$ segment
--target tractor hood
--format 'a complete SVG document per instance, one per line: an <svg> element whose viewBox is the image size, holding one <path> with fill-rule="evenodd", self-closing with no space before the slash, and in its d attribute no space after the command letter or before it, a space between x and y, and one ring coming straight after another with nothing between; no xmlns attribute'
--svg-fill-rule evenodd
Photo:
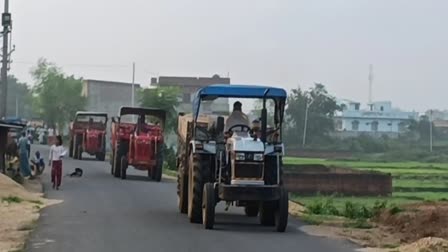
<svg viewBox="0 0 448 252"><path fill-rule="evenodd" d="M227 141L227 143L231 145L231 149L232 151L243 152L263 152L264 154L264 144L260 139L254 140L255 139L248 134L250 133L244 132L234 132L232 136Z"/></svg>

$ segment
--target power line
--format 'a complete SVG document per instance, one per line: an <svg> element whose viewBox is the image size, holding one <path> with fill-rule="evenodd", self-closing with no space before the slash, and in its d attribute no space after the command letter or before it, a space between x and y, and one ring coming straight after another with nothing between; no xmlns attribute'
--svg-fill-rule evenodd
<svg viewBox="0 0 448 252"><path fill-rule="evenodd" d="M115 64L96 64L78 63L69 63L65 64L57 64L57 66L66 67L76 67L95 68L129 68L130 66L131 65ZM37 62L27 61L13 61L13 64L31 65L35 65L36 63Z"/></svg>

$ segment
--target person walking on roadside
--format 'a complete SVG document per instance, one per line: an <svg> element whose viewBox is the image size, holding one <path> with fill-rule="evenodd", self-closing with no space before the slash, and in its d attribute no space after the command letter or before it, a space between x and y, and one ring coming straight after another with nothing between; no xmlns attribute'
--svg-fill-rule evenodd
<svg viewBox="0 0 448 252"><path fill-rule="evenodd" d="M19 153L20 169L23 177L27 178L32 179L34 178L31 172L31 170L29 164L29 141L27 137L25 132L23 132L21 137L18 142Z"/></svg>
<svg viewBox="0 0 448 252"><path fill-rule="evenodd" d="M60 184L61 186L62 174L62 158L66 155L66 151L62 145L63 144L61 135L57 135L56 138L56 142L55 144L51 146L49 154L49 165L51 168L51 181L53 185L53 189L59 190Z"/></svg>

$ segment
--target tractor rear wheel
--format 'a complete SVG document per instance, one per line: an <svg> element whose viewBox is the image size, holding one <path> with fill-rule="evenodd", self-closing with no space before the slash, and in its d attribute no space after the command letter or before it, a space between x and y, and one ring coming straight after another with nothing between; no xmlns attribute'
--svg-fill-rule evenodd
<svg viewBox="0 0 448 252"><path fill-rule="evenodd" d="M275 201L267 201L261 203L259 216L261 225L268 226L274 226L275 224Z"/></svg>
<svg viewBox="0 0 448 252"><path fill-rule="evenodd" d="M111 175L114 175L114 167L115 155L114 151L112 151L112 155L110 160L111 170Z"/></svg>
<svg viewBox="0 0 448 252"><path fill-rule="evenodd" d="M72 145L73 151L73 157L74 159L78 159L78 140L76 136L74 136L73 147Z"/></svg>
<svg viewBox="0 0 448 252"><path fill-rule="evenodd" d="M178 203L179 211L184 214L188 213L188 176L184 175L182 167L182 164L179 164L179 166L177 176L177 185Z"/></svg>
<svg viewBox="0 0 448 252"><path fill-rule="evenodd" d="M128 167L128 161L126 157L127 156L122 155L121 158L120 166L121 170L121 179L126 179L126 171Z"/></svg>
<svg viewBox="0 0 448 252"><path fill-rule="evenodd" d="M245 212L246 216L250 217L254 217L258 216L259 210L259 206L257 205L246 205L244 211L245 209Z"/></svg>
<svg viewBox="0 0 448 252"><path fill-rule="evenodd" d="M72 152L74 152L73 149L73 141L71 138L69 145L70 143L69 148L69 157L72 158L73 158L74 153Z"/></svg>
<svg viewBox="0 0 448 252"><path fill-rule="evenodd" d="M114 154L114 162L113 166L114 172L114 176L118 178L121 174L121 156L117 149Z"/></svg>
<svg viewBox="0 0 448 252"><path fill-rule="evenodd" d="M101 153L96 153L96 155L95 155L97 160L100 161L105 161L105 153L99 152Z"/></svg>
<svg viewBox="0 0 448 252"><path fill-rule="evenodd" d="M215 204L216 206L215 192L214 187L212 183L207 183L204 185L203 192L202 214L202 221L205 228L206 229L213 229L215 217Z"/></svg>
<svg viewBox="0 0 448 252"><path fill-rule="evenodd" d="M277 231L280 232L284 232L287 226L288 218L288 209L289 203L288 194L287 190L283 187L281 187L280 195L280 199L278 200L278 204L277 208L275 212L275 226Z"/></svg>
<svg viewBox="0 0 448 252"><path fill-rule="evenodd" d="M152 173L152 177L154 181L160 182L162 177L163 163L163 156L162 152L158 152L157 155L156 165Z"/></svg>
<svg viewBox="0 0 448 252"><path fill-rule="evenodd" d="M201 223L202 219L202 201L204 181L203 173L201 163L200 156L192 153L190 155L189 183L188 184L189 188L188 197L188 216L191 223Z"/></svg>
<svg viewBox="0 0 448 252"><path fill-rule="evenodd" d="M83 150L82 149L82 145L78 145L77 147L78 151L77 152L78 156L77 157L78 160L82 160L82 156Z"/></svg>

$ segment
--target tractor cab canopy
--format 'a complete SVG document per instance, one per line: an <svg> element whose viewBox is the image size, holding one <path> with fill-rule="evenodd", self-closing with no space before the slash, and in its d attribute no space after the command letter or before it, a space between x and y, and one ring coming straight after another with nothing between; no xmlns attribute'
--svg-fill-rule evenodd
<svg viewBox="0 0 448 252"><path fill-rule="evenodd" d="M140 117L140 118L144 118L147 116L154 117L161 121L163 127L165 125L166 117L166 111L161 109L155 108L134 107L122 107L120 108L119 117L121 117L127 115L136 115Z"/></svg>
<svg viewBox="0 0 448 252"><path fill-rule="evenodd" d="M267 86L253 85L242 85L216 84L199 89L195 95L193 102L193 113L195 121L198 117L201 101L207 101L214 100L218 98L240 98L269 99L275 102L276 111L279 112L280 118L283 118L284 108L287 94L285 90L281 88Z"/></svg>
<svg viewBox="0 0 448 252"><path fill-rule="evenodd" d="M75 118L75 122L80 121L87 121L91 119L95 121L94 118L98 118L102 122L105 124L107 122L108 118L108 114L103 112L92 112L84 111L80 111L76 113Z"/></svg>

